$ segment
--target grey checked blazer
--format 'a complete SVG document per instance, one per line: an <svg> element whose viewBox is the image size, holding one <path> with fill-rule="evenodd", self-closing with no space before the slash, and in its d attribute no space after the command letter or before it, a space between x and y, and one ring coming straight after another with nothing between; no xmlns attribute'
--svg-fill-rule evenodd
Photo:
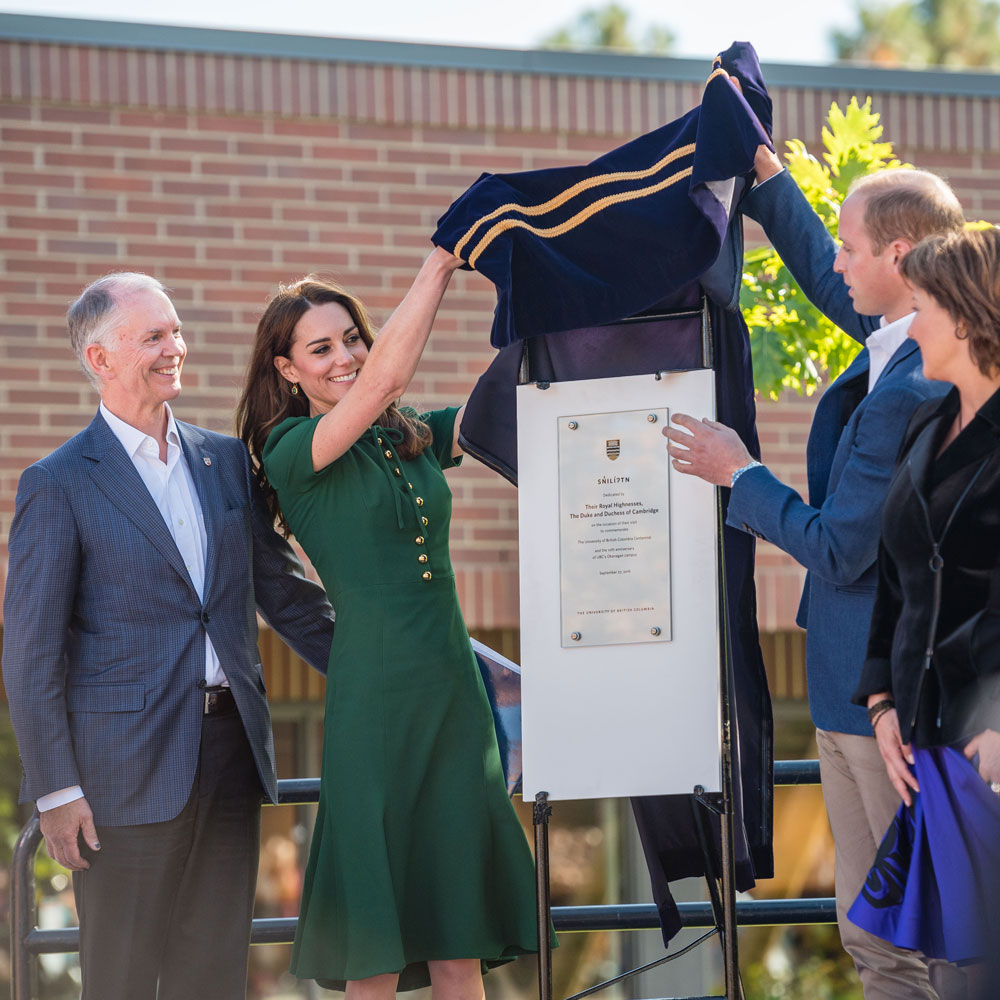
<svg viewBox="0 0 1000 1000"><path fill-rule="evenodd" d="M275 532L251 473L248 454L240 440L176 422L203 512L208 537L204 601L199 599L168 528L125 450L99 413L89 427L22 473L9 541L10 557L4 612L3 674L24 771L20 800L29 801L66 786L81 785L99 825L121 826L164 821L177 816L188 798L198 762L207 630L233 691L267 797L276 797L273 742L257 639L256 609L311 665L325 673L332 637L334 616L321 588L307 580L293 551Z"/></svg>

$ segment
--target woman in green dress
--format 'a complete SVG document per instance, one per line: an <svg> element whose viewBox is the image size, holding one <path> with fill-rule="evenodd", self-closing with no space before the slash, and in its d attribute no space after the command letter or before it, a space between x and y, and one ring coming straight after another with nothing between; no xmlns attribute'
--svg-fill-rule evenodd
<svg viewBox="0 0 1000 1000"><path fill-rule="evenodd" d="M292 960L293 973L347 993L349 1000L377 1000L431 983L436 1000L477 1000L483 996L482 971L536 949L534 874L530 851L506 791L490 709L458 604L448 548L451 495L442 471L461 461L457 433L463 410L452 408L419 415L395 405L414 373L449 278L462 261L436 248L376 340L362 304L333 283L310 277L279 290L260 320L237 421L276 519L295 536L317 569L337 614L328 670L321 791Z"/></svg>

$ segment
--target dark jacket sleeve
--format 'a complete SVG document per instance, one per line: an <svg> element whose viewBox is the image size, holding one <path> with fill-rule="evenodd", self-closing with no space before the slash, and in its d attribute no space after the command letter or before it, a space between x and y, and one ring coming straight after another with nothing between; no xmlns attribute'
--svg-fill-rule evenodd
<svg viewBox="0 0 1000 1000"><path fill-rule="evenodd" d="M741 206L744 214L758 222L775 249L810 301L841 329L856 340L863 342L867 335L879 326L879 318L858 314L841 275L832 270L838 250L837 245L787 170L782 172L757 185L746 195Z"/></svg>
<svg viewBox="0 0 1000 1000"><path fill-rule="evenodd" d="M289 544L275 530L262 493L253 479L249 459L244 448L244 467L252 514L254 594L257 607L262 617L304 660L321 673L326 674L334 627L334 613L322 587L307 579L301 562Z"/></svg>
<svg viewBox="0 0 1000 1000"><path fill-rule="evenodd" d="M866 656L859 683L852 697L853 703L865 706L869 695L885 691L892 693L891 653L896 626L902 607L902 599L898 575L892 558L880 542L878 560L878 581Z"/></svg>

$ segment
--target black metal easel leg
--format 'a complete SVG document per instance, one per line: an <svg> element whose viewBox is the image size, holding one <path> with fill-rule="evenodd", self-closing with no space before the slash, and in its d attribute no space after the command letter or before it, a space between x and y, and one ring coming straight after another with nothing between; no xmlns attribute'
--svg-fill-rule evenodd
<svg viewBox="0 0 1000 1000"><path fill-rule="evenodd" d="M535 797L533 815L536 879L539 1000L552 1000L552 989L550 919L551 907L550 892L548 836L548 822L551 811L548 801L547 792L539 792Z"/></svg>
<svg viewBox="0 0 1000 1000"><path fill-rule="evenodd" d="M721 775L720 844L723 922L722 937L726 996L728 1000L741 1000L743 993L738 964L738 952L735 877L734 779L732 676L732 651L725 566L724 527L720 492L716 490L719 550L720 590L719 604L722 647L720 661Z"/></svg>

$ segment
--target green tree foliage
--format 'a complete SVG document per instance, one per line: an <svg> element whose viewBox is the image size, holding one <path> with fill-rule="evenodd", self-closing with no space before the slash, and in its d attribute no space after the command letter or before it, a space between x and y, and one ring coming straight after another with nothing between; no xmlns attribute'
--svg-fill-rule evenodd
<svg viewBox="0 0 1000 1000"><path fill-rule="evenodd" d="M994 0L904 0L890 3L879 2L858 6L858 28L852 32L835 31L831 35L838 59L870 62L887 66L937 66L987 68L1000 68L1000 4Z"/></svg>
<svg viewBox="0 0 1000 1000"><path fill-rule="evenodd" d="M810 303L774 249L767 247L746 254L740 306L749 328L755 387L775 400L788 387L808 396L820 384L824 369L832 380L848 365L860 347ZM802 140L787 141L786 167L832 235L836 235L840 207L852 182L860 176L883 169L904 169L910 166L892 157L892 143L879 141L883 131L878 114L872 111L870 98L862 105L853 97L844 111L834 102L821 136L825 149L820 160L808 152Z"/></svg>
<svg viewBox="0 0 1000 1000"><path fill-rule="evenodd" d="M640 37L636 39L631 23L631 13L620 4L612 2L600 7L590 8L583 11L569 24L557 29L541 40L541 44L547 48L587 50L601 50L668 54L673 48L676 36L667 28L660 25L650 25Z"/></svg>

